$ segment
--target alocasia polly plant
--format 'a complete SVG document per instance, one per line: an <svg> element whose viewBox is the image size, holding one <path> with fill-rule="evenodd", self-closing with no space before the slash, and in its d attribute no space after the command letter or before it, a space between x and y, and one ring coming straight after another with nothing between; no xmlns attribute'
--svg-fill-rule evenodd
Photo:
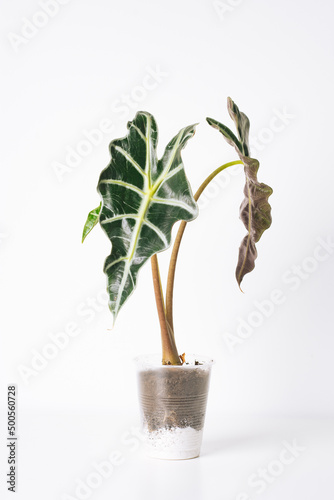
<svg viewBox="0 0 334 500"><path fill-rule="evenodd" d="M213 119L207 118L208 123L221 132L229 144L234 146L240 159L220 166L204 181L194 196L186 176L180 153L195 132L195 125L183 128L168 144L161 159L157 158L158 129L154 117L146 112L138 112L133 121L128 123L128 133L124 138L113 140L110 144L111 162L101 173L97 188L102 200L99 207L89 213L83 232L82 242L98 221L112 244L111 254L105 259L104 270L108 281L109 307L115 320L121 308L135 289L139 270L151 258L154 289L161 330L163 364L183 364L183 356L179 356L175 343L173 317L173 290L177 256L186 224L198 216L197 200L211 180L222 171L232 165L243 163L246 179L244 193L245 197L240 208L240 216L248 232L241 244L236 272L239 287L244 276L254 269L257 253L255 245L271 223L271 210L268 199L272 192L271 187L257 181L259 162L250 156L248 137L249 131L249 120L229 97L228 109L237 129L237 138L230 129ZM172 227L177 221L181 221L172 252L167 282L166 305L162 289L157 257L158 253L170 247Z"/></svg>

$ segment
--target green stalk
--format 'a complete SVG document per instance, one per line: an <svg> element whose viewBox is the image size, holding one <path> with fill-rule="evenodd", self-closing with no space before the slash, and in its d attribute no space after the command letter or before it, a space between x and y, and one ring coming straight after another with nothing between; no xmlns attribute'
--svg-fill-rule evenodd
<svg viewBox="0 0 334 500"><path fill-rule="evenodd" d="M167 281L166 302L166 314L167 322L174 333L173 318L173 297L174 283L177 259L180 246L184 231L188 222L182 221L179 228L174 244L171 256L169 268ZM221 172L227 168L231 166L244 163L240 160L236 160L225 164L219 167L210 174L204 181L200 186L194 196L195 201L197 201L205 189L212 180Z"/></svg>

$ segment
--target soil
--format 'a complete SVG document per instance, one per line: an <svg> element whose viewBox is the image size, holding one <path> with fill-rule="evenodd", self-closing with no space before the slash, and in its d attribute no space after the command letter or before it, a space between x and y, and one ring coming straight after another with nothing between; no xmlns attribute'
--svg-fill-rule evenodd
<svg viewBox="0 0 334 500"><path fill-rule="evenodd" d="M183 371L173 367L167 368L143 371L139 373L139 388L145 425L150 432L163 428L170 429L175 427L182 428L190 427L198 431L203 428L210 374L207 370L197 369L189 367Z"/></svg>

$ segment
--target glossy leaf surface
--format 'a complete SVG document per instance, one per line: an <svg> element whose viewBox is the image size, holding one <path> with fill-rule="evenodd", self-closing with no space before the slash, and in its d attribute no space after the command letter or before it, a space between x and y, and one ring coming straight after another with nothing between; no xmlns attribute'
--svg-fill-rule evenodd
<svg viewBox="0 0 334 500"><path fill-rule="evenodd" d="M195 127L191 126L184 128L169 142L161 159L157 158L158 129L154 117L147 112L139 112L133 121L128 123L128 134L123 138L112 141L110 145L111 160L107 168L102 171L98 185L98 190L102 198L102 209L99 217L101 225L112 244L112 251L105 261L104 270L108 280L109 306L115 320L119 311L136 286L138 272L145 262L153 255L168 248L171 242L171 232L173 224L180 220L190 221L198 215L198 209L185 174L181 153L188 140L194 135Z"/></svg>

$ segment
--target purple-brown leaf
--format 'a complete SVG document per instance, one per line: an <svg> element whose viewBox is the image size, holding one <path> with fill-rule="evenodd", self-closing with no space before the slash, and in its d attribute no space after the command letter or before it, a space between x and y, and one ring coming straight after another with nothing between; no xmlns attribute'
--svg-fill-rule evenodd
<svg viewBox="0 0 334 500"><path fill-rule="evenodd" d="M254 269L257 256L256 244L261 237L264 231L270 227L272 221L271 216L271 209L268 199L273 192L272 188L265 184L258 181L257 174L259 168L259 164L258 160L251 158L250 153L248 137L249 133L249 121L246 115L240 111L234 102L228 97L228 111L236 126L238 134L238 139L229 128L217 121L207 117L208 123L221 132L228 143L234 146L240 158L244 165L244 169L246 180L244 191L245 197L240 206L240 217L247 230L247 234L242 241L239 250L239 255L236 270L236 277L239 287L244 276Z"/></svg>
<svg viewBox="0 0 334 500"><path fill-rule="evenodd" d="M244 224L248 232L242 241L239 250L239 256L236 271L236 276L239 287L243 277L254 269L257 256L256 244L260 239L264 231L270 227L272 221L271 214L271 208L268 199L273 192L272 188L263 183L259 183L257 177L257 173L259 166L259 162L255 159L239 154L240 158L244 164L244 169L246 180L244 191L245 197L240 206L240 218Z"/></svg>

